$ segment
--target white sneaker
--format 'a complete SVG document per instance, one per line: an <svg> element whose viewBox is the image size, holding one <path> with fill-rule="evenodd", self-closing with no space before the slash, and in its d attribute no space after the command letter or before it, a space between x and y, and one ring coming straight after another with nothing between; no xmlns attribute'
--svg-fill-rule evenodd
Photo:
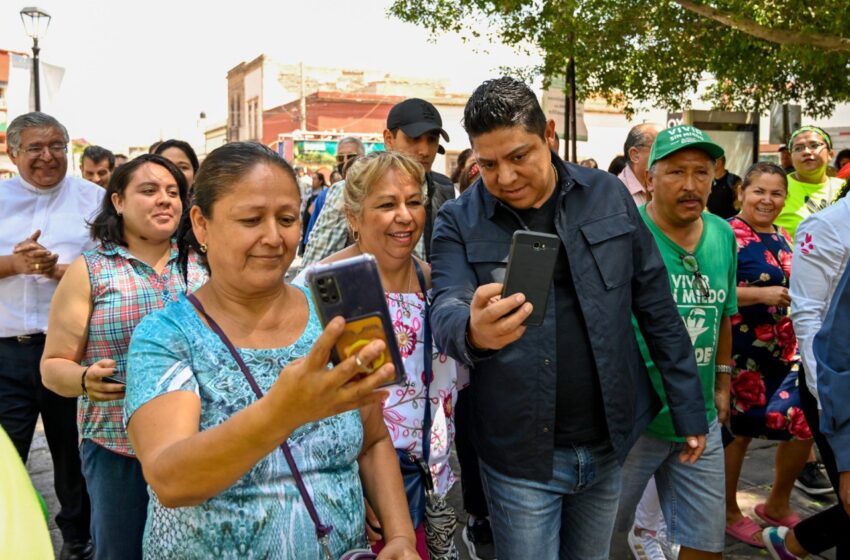
<svg viewBox="0 0 850 560"><path fill-rule="evenodd" d="M656 535L656 539L659 543L665 555L668 560L678 560L679 552L680 554L681 545L673 543L667 539L666 526L658 530Z"/></svg>
<svg viewBox="0 0 850 560"><path fill-rule="evenodd" d="M645 530L638 530L639 534L635 533L634 527L628 532L628 543L633 555L636 560L666 560L665 554L658 540L649 532Z"/></svg>

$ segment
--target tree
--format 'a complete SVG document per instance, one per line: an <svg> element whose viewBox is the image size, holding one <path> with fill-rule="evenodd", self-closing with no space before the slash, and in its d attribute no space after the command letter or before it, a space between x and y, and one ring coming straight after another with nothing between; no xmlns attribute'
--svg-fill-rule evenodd
<svg viewBox="0 0 850 560"><path fill-rule="evenodd" d="M714 77L703 98L719 110L767 110L771 104L804 101L807 114L814 117L829 116L837 103L850 101L850 20L847 0L572 0L395 0L389 13L403 20L423 26L434 36L450 31L465 37L489 37L528 53L540 53L543 61L540 65L512 70L522 75L539 74L549 77L563 72L570 55L576 59L578 99L597 94L630 113L643 103L678 110L688 107L688 98L697 90L701 77Z"/></svg>

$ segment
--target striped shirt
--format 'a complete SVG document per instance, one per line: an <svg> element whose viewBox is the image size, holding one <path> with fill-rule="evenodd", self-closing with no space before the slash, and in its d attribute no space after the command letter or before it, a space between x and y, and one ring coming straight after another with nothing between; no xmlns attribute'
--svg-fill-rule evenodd
<svg viewBox="0 0 850 560"><path fill-rule="evenodd" d="M132 255L123 246L107 243L82 254L88 269L93 309L89 323L87 343L82 364L89 365L103 359L116 360L115 375L124 376L126 369L127 353L131 336L136 326L148 313L162 308L185 291L185 283L177 261L177 247L173 246L167 264L159 275L153 268ZM123 422L123 400L100 402L91 401L85 395L79 398L78 421L81 437L122 455L134 456ZM194 291L202 285L206 278L204 271L194 258L189 258L189 291Z"/></svg>

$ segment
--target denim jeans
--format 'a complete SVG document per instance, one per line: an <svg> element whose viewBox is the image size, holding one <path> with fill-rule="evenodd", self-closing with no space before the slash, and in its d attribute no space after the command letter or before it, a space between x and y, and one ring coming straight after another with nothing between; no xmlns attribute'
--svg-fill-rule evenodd
<svg viewBox="0 0 850 560"><path fill-rule="evenodd" d="M60 506L56 521L65 542L87 542L89 538L90 508L89 499L81 471L76 418L77 399L62 397L43 386L40 373L40 361L44 348L43 341L22 343L12 339L0 339L0 425L7 432L22 460L26 464L38 418L41 413L45 435L54 466L54 486Z"/></svg>
<svg viewBox="0 0 850 560"><path fill-rule="evenodd" d="M482 480L489 507L497 557L508 560L526 558L538 560L607 560L608 546L614 523L621 483L621 470L611 445L608 441L602 443L555 448L552 479L542 482L506 476L480 461Z"/></svg>
<svg viewBox="0 0 850 560"><path fill-rule="evenodd" d="M679 456L685 444L656 438L645 434L640 437L630 452L623 466L623 485L611 549L613 559L631 558L626 541L628 533L634 521L636 507L643 494L649 480L654 474L661 508L666 522L669 541L697 550L716 553L725 550L725 494L724 455L719 424L715 421L710 424L704 452L694 464L680 463Z"/></svg>
<svg viewBox="0 0 850 560"><path fill-rule="evenodd" d="M97 560L142 560L142 541L147 514L148 494L140 463L136 458L117 454L85 438L80 449L83 465L83 470L92 504L91 532Z"/></svg>

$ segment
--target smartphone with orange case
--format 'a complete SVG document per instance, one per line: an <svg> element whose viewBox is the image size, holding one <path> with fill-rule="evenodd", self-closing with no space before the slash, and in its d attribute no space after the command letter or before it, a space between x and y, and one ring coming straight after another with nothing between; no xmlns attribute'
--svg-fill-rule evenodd
<svg viewBox="0 0 850 560"><path fill-rule="evenodd" d="M323 326L339 315L346 320L345 330L338 340L332 353L332 362L337 364L354 355L372 340L381 339L386 345L384 352L368 366L372 371L389 362L395 365L395 376L384 385L398 384L404 379L405 371L387 306L384 291L374 256L366 254L331 263L314 266L307 270L305 277L321 322Z"/></svg>

